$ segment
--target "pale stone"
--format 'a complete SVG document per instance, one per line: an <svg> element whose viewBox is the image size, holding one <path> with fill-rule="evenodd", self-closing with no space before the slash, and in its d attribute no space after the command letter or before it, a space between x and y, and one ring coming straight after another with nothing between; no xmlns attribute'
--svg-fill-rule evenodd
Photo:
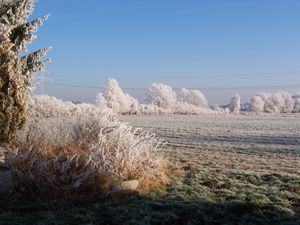
<svg viewBox="0 0 300 225"><path fill-rule="evenodd" d="M138 188L139 182L138 180L128 180L130 181L125 181L120 184L121 189L126 190L136 190Z"/></svg>
<svg viewBox="0 0 300 225"><path fill-rule="evenodd" d="M118 192L126 190L129 190L136 191L138 187L139 183L139 181L137 180L127 180L129 181L124 181L119 184L115 184L111 186L110 191L111 192Z"/></svg>

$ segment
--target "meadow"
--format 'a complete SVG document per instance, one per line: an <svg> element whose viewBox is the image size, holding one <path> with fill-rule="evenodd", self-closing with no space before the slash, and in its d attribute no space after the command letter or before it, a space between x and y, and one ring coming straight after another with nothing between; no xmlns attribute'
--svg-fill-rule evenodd
<svg viewBox="0 0 300 225"><path fill-rule="evenodd" d="M296 48L295 44L286 46L295 35L288 37L283 49L274 49L276 42L272 43L270 52L265 44L279 35L266 36L262 31L269 31L270 26L261 17L255 26L260 33L253 38L239 28L237 33L232 32L235 25L230 21L230 29L221 28L227 33L212 36L221 37L220 41L210 37L211 27L218 28L217 24L205 25L209 30L194 27L191 34L180 31L183 35L171 35L170 24L183 24L185 16L170 17L176 2L162 11L138 14L137 18L132 17L135 10L159 9L159 5L132 5L125 0L122 7L113 4L105 10L104 1L85 2L72 4L64 0L53 4L54 30L44 33L50 37L37 45L29 46L36 38L35 34L49 16L36 17L44 14L42 10L32 15L37 0L1 0L0 5L0 213L0 225L25 224L170 224L239 225L270 224L294 225L300 223L300 95L293 89L280 91L273 79L274 75L285 77L277 81L278 86L297 87L298 63L284 65L283 62L293 61L296 57L275 60L273 54ZM94 103L77 102L85 94L83 89L72 90L77 93L65 101L56 97L66 98L67 90L62 93L51 88L54 96L45 95L45 65L52 60L45 55L53 48L40 48L40 44L52 43L53 39L55 60L64 67L52 66L53 74L68 71L69 77L59 76L66 81L55 79L53 85L76 88L100 88ZM211 84L205 77L212 78L212 86L236 87L257 84L274 87L270 93L257 93L247 100L236 94L221 105L212 105L197 87ZM133 89L146 85L143 74L161 74L145 93L143 103L123 91L116 79L110 77L104 86L87 85L93 73L102 79L105 74L119 74L123 77L139 77L141 83L127 82ZM173 88L167 84L159 83L167 77L172 78L182 76L183 80L188 80L193 73L207 75L181 84L192 88ZM148 22L153 21L153 27L163 25L164 18L168 18L164 42L149 33L151 26ZM196 47L205 44L207 38L214 40L215 53L209 47L210 64L205 49ZM181 47L191 42L180 38L184 36L197 40L192 46L186 56L182 55ZM147 26L137 26L132 30L129 25L137 21L141 22L147 14L159 20L147 19ZM267 37L260 47L243 44L239 40L257 42L256 37ZM254 56L248 67L238 68L245 63L242 55ZM266 5L267 18L272 20L272 15L285 15L281 12L275 13ZM128 18L122 16L122 23L110 23L125 12L132 13ZM214 13L197 13L201 15L213 15L213 19L201 18L203 22L217 21ZM244 14L254 22L247 5L247 13L230 13L230 16ZM185 8L188 4L179 7L192 15L195 7ZM207 65L225 65L209 72ZM219 12L222 26L228 16ZM83 78L88 80L76 86L75 80ZM247 74L247 84L237 81ZM52 5L43 6L47 13L52 11ZM199 24L193 16L192 23L185 21L187 25ZM235 51L231 43L235 43L242 52ZM233 34L228 43L225 38L229 32ZM170 59L169 69L160 67L161 63L167 65ZM274 23L277 33L281 20ZM197 68L189 67L195 59ZM164 33L158 30L157 37L163 37ZM102 17L96 20L94 10ZM231 49L222 48L219 43L223 43ZM179 58L187 60L186 68ZM101 37L107 36L108 40L98 38L97 31ZM270 67L258 66L257 61ZM210 8L198 3L201 9ZM111 13L117 13L112 17L104 17ZM215 77L208 74L224 73ZM247 38L240 37L240 33L245 33ZM286 12L291 15L293 6ZM109 20L109 26L101 24ZM114 29L123 32L113 34ZM198 53L206 54L198 59ZM34 75L41 71L40 78ZM58 44L56 38L65 43ZM172 52L180 53L177 58ZM287 76L296 75L294 80ZM198 39L194 34L200 31ZM57 29L57 24L61 25L62 29ZM155 48L150 47L155 40ZM129 58L132 54L139 58ZM146 33L142 31L142 27L147 29ZM244 21L238 17L235 21ZM250 53L244 47L249 46ZM273 53L269 57L265 52ZM165 46L159 47L160 41ZM258 71L275 71L269 73ZM234 61L234 65L226 64ZM173 54L168 56L164 52Z"/></svg>
<svg viewBox="0 0 300 225"><path fill-rule="evenodd" d="M144 194L131 193L125 196L115 196L106 200L82 204L35 201L25 199L14 202L2 199L0 205L0 224L148 224L262 224L300 224L300 119L299 114L287 115L260 115L246 116L240 115L202 116L169 115L151 116L139 115L121 116L120 120L134 127L141 127L145 130L156 133L156 137L163 138L166 143L161 150L164 157L171 162L170 182L166 185L157 186Z"/></svg>

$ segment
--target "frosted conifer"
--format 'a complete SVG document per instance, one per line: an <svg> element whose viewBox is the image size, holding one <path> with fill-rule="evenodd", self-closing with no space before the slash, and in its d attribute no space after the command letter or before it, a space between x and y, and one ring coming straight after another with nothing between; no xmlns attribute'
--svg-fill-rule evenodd
<svg viewBox="0 0 300 225"><path fill-rule="evenodd" d="M27 21L33 10L36 0L6 0L0 2L0 88L0 143L7 143L13 138L17 130L23 127L26 120L28 98L33 85L33 74L38 71L40 71L48 60L43 61L39 60L46 54L49 49L45 48L28 54L20 56L22 52L27 51L27 45L31 43L36 37L34 34L42 23L46 20L48 16L43 17L32 21Z"/></svg>

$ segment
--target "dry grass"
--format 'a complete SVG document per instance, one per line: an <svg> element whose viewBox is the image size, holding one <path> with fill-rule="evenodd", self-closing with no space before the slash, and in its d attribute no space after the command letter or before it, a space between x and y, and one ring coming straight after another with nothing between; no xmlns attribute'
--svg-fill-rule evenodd
<svg viewBox="0 0 300 225"><path fill-rule="evenodd" d="M165 161L159 157L158 150L162 143L161 141L151 134L143 132L139 129L133 129L127 125L106 117L102 118L91 118L77 121L77 123L69 123L66 121L58 121L50 123L42 120L36 120L30 121L26 128L21 132L6 157L8 164L12 167L15 180L15 193L23 197L40 197L44 199L55 200L55 199L66 200L86 201L88 199L97 199L108 196L112 186L126 180L138 179L140 183L138 191L146 191L152 186L166 182L165 174Z"/></svg>

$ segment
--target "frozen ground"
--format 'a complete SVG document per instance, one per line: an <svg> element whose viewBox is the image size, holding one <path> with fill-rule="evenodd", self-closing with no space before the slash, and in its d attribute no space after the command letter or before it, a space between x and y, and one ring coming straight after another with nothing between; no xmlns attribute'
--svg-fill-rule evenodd
<svg viewBox="0 0 300 225"><path fill-rule="evenodd" d="M127 122L133 126L156 132L157 136L165 139L168 143L163 149L164 154L169 158L181 162L182 170L172 170L169 184L155 188L145 195L132 196L101 202L90 203L86 205L73 205L68 202L45 202L22 199L16 202L9 199L0 199L0 225L31 224L122 224L126 225L145 224L172 224L177 225L188 224L221 225L225 224L232 225L242 224L247 225L259 224L268 225L300 225L300 115L262 116L164 116L122 116L121 120ZM75 124L73 119L51 119L32 120L33 123L42 122L47 135L55 137L58 141L67 139L65 129Z"/></svg>
<svg viewBox="0 0 300 225"><path fill-rule="evenodd" d="M300 115L260 116L234 116L230 115L222 116L183 116L185 115L163 116L122 116L121 120L127 122L131 125L137 127L141 127L155 132L157 136L165 139L168 143L164 149L164 151L169 158L178 160L184 165L190 167L202 167L225 171L271 173L279 173L300 176Z"/></svg>

